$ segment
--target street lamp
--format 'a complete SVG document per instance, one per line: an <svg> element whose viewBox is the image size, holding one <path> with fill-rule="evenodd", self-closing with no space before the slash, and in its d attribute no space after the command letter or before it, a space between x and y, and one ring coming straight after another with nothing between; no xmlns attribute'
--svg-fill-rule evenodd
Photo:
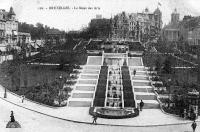
<svg viewBox="0 0 200 132"><path fill-rule="evenodd" d="M62 85L63 78L62 73L59 77L59 84L60 82L59 89L59 94L58 92L59 100L59 107L61 104L61 89L63 88Z"/></svg>
<svg viewBox="0 0 200 132"><path fill-rule="evenodd" d="M171 78L168 78L168 82L169 94L169 99L171 99L171 90L170 86L171 82Z"/></svg>
<svg viewBox="0 0 200 132"><path fill-rule="evenodd" d="M4 90L5 88L4 94L4 98L7 98L7 89L5 85ZM5 74L5 79L7 77Z"/></svg>

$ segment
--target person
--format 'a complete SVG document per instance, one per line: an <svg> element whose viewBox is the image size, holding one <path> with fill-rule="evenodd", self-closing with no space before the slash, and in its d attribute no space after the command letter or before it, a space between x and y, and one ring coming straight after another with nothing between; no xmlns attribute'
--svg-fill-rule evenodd
<svg viewBox="0 0 200 132"><path fill-rule="evenodd" d="M140 111L142 111L144 104L144 103L141 99L140 106Z"/></svg>
<svg viewBox="0 0 200 132"><path fill-rule="evenodd" d="M195 119L191 126L193 130L193 132L195 132L196 127L197 125L195 121Z"/></svg>
<svg viewBox="0 0 200 132"><path fill-rule="evenodd" d="M24 102L25 96L24 95L20 96L22 97L22 104Z"/></svg>
<svg viewBox="0 0 200 132"><path fill-rule="evenodd" d="M97 124L96 119L97 121L97 116L95 115L93 115L93 120L92 124Z"/></svg>
<svg viewBox="0 0 200 132"><path fill-rule="evenodd" d="M11 118L10 122L15 122L14 114L12 110L11 113L10 118Z"/></svg>
<svg viewBox="0 0 200 132"><path fill-rule="evenodd" d="M136 71L135 68L133 72L134 76L136 75Z"/></svg>

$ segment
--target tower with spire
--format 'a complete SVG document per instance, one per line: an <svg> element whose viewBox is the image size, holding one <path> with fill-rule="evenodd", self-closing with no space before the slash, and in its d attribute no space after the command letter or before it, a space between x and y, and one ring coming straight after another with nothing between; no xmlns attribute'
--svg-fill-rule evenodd
<svg viewBox="0 0 200 132"><path fill-rule="evenodd" d="M16 15L13 9L13 7L10 7L10 9L8 13L8 15L9 19L14 20L15 20L15 17Z"/></svg>
<svg viewBox="0 0 200 132"><path fill-rule="evenodd" d="M0 22L0 24L3 25L3 29L0 29L0 36L2 39L0 40L0 44L2 44L4 48L3 47L3 51L6 50L4 51L9 51L14 47L17 45L18 38L17 34L18 36L18 21L16 19L16 15L14 11L13 7L10 7L10 10L8 12L3 9L0 10L0 20L3 20L1 21Z"/></svg>
<svg viewBox="0 0 200 132"><path fill-rule="evenodd" d="M175 8L173 13L171 15L171 23L178 23L179 21L180 14L178 13L176 8Z"/></svg>

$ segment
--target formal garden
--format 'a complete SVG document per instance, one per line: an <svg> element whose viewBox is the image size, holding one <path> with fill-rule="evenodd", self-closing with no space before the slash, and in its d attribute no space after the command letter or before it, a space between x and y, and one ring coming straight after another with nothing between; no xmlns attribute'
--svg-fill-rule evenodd
<svg viewBox="0 0 200 132"><path fill-rule="evenodd" d="M172 54L166 54L151 52L146 51L144 57L143 55L144 65L150 68L148 70L152 81L153 81L152 85L153 85L155 90L158 94L160 98L159 99L162 103L163 110L169 113L178 115L183 116L184 109L188 108L187 103L187 94L194 89L195 89L200 92L200 89L198 81L198 71L196 66L191 64L191 63L179 59Z"/></svg>
<svg viewBox="0 0 200 132"><path fill-rule="evenodd" d="M70 93L72 89L70 86L76 82L72 80L76 80L78 72L72 70L74 69L78 69L82 68L79 65L85 64L87 60L87 56L86 52L82 51L78 52L75 51L70 53L66 52L58 53L54 52L40 53L36 55L29 58L23 58L18 55L14 57L14 60L10 61L3 62L0 66L0 73L1 77L0 80L0 84L7 88L9 90L19 95L24 95L27 99L48 105L53 106L65 106ZM73 72L73 76L69 75Z"/></svg>

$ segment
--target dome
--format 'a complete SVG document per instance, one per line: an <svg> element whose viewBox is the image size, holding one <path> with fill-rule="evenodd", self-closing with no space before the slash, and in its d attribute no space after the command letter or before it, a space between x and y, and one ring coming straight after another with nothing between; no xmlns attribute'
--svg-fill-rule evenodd
<svg viewBox="0 0 200 132"><path fill-rule="evenodd" d="M14 12L13 7L10 7L9 15L16 15Z"/></svg>
<svg viewBox="0 0 200 132"><path fill-rule="evenodd" d="M154 12L154 14L161 14L161 12L159 8L157 8Z"/></svg>

